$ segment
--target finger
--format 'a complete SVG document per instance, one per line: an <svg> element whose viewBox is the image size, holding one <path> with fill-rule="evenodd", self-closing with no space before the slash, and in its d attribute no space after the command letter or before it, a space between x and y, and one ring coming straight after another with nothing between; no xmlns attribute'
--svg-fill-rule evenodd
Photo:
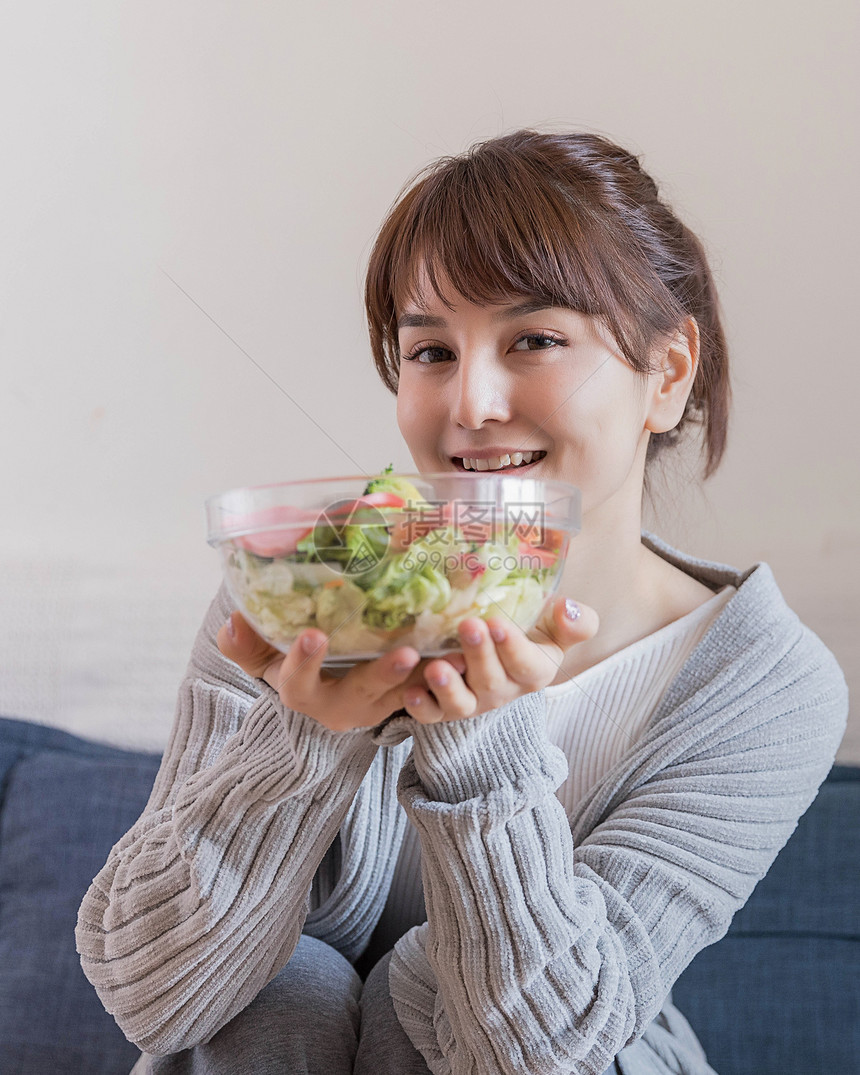
<svg viewBox="0 0 860 1075"><path fill-rule="evenodd" d="M504 671L506 679L529 691L538 690L547 682L546 677L552 668L552 676L559 661L553 659L513 621L506 617L487 617L487 626L495 646L496 657Z"/></svg>
<svg viewBox="0 0 860 1075"><path fill-rule="evenodd" d="M567 651L574 646L593 637L599 629L599 618L596 610L588 606L560 596L545 609L538 623L527 635L512 625L509 632L512 639L510 644L497 644L503 664L514 681L533 690L539 689L552 679L561 667Z"/></svg>
<svg viewBox="0 0 860 1075"><path fill-rule="evenodd" d="M432 660L446 661L461 677L466 671L466 661L462 652L452 652L437 658L428 658L420 659L415 665L405 682L400 685L404 688L426 686L424 671Z"/></svg>
<svg viewBox="0 0 860 1075"><path fill-rule="evenodd" d="M389 712L393 704L394 709L403 708L402 691L407 681L414 677L416 668L421 661L420 654L413 647L400 647L372 661L364 661L352 668L344 679L346 689L350 692L353 699L357 698L360 704L368 706L379 706Z"/></svg>
<svg viewBox="0 0 860 1075"><path fill-rule="evenodd" d="M430 724L442 722L446 717L433 696L428 690L421 687L412 687L404 692L403 707L417 722L424 724Z"/></svg>
<svg viewBox="0 0 860 1075"><path fill-rule="evenodd" d="M259 636L238 611L233 611L227 621L221 628L216 637L216 644L224 656L238 665L248 674L254 676L261 676L274 657L283 656L275 647Z"/></svg>
<svg viewBox="0 0 860 1075"><path fill-rule="evenodd" d="M277 657L264 669L260 677L278 692L281 686L288 674L285 670L287 657L279 653Z"/></svg>
<svg viewBox="0 0 860 1075"><path fill-rule="evenodd" d="M320 684L320 669L327 649L328 639L324 632L314 629L310 629L302 632L291 645L288 653L277 670L277 679L272 685L278 690L283 701L292 708L300 708L307 705L317 692Z"/></svg>
<svg viewBox="0 0 860 1075"><path fill-rule="evenodd" d="M467 667L465 656L462 652L455 652L443 655L440 659L450 663L452 666L461 676L465 674Z"/></svg>
<svg viewBox="0 0 860 1075"><path fill-rule="evenodd" d="M429 689L436 706L442 713L442 720L461 719L474 715L477 710L477 697L471 686L466 684L463 679L449 663L442 660L434 660L426 667L424 673L425 682ZM429 712L425 707L424 712Z"/></svg>
<svg viewBox="0 0 860 1075"><path fill-rule="evenodd" d="M237 656L241 656L240 649L237 643L235 622L237 617L241 618L238 613L232 612L225 623L219 630L216 636L216 643L222 654L235 662Z"/></svg>
<svg viewBox="0 0 860 1075"><path fill-rule="evenodd" d="M497 651L497 645L490 632L490 626L478 617L469 617L460 624L458 631L467 667L467 678L469 689L479 696L490 694L495 695L504 691L508 685L509 677Z"/></svg>
<svg viewBox="0 0 860 1075"><path fill-rule="evenodd" d="M545 637L534 639L539 642L550 641L564 652L572 646L592 638L596 635L599 628L599 616L592 607L561 596L546 608L534 632Z"/></svg>

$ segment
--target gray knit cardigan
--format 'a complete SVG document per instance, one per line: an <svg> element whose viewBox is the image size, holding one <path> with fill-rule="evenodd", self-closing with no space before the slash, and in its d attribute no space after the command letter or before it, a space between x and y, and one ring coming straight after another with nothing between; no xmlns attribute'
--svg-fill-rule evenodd
<svg viewBox="0 0 860 1075"><path fill-rule="evenodd" d="M555 793L568 773L567 759L546 737L543 690L466 721L424 726L402 714L375 728L337 734L283 705L268 684L249 677L220 654L214 638L234 606L222 586L204 619L179 693L174 728L146 810L115 847L82 902L76 936L84 971L127 1036L147 1052L164 1055L204 1042L247 1005L289 959L302 931L328 942L354 961L366 947L385 903L405 826L415 824L420 838L427 919L397 943L390 967L391 992L398 1018L435 1075L600 1075L616 1056L626 1075L711 1072L697 1041L670 998L671 986L698 951L721 938L810 805L835 756L847 717L847 686L831 651L788 608L765 562L744 571L686 556L645 531L645 546L715 590L729 582L738 588L677 675L639 739L567 817Z"/></svg>

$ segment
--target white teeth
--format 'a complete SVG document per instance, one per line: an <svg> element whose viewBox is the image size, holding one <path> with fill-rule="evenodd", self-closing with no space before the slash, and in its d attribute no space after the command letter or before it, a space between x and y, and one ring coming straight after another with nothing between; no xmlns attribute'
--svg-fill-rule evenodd
<svg viewBox="0 0 860 1075"><path fill-rule="evenodd" d="M463 458L464 468L483 472L490 470L498 470L508 466L518 466L530 463L533 459L541 454L540 452L516 452L489 459L477 459Z"/></svg>

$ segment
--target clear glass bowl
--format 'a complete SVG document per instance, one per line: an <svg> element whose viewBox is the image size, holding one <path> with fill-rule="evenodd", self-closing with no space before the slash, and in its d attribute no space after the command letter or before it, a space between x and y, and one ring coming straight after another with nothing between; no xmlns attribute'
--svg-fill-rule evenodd
<svg viewBox="0 0 860 1075"><path fill-rule="evenodd" d="M220 552L226 585L238 608L258 633L284 654L307 627L321 628L329 638L325 666L344 666L371 659L401 645L413 646L423 657L440 656L460 648L457 626L465 617L508 617L526 632L534 625L557 589L571 538L580 530L580 490L565 482L491 472L382 475L372 478L353 476L289 482L230 491L206 500L208 542Z"/></svg>

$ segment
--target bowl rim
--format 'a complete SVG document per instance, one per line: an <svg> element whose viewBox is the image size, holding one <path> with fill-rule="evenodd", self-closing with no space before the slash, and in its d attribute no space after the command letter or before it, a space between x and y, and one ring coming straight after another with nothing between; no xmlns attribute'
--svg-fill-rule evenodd
<svg viewBox="0 0 860 1075"><path fill-rule="evenodd" d="M229 500L273 490L339 484L354 482L366 484L380 475L355 474L312 479L302 479L235 487L207 497L204 502L207 524L207 543L214 547L238 537L311 525L318 520L321 508L297 508L297 515L290 520L291 526L269 522L243 527L233 526L228 529L215 517L219 511L226 512ZM426 482L438 478L449 481L473 483L488 482L538 486L557 490L560 495L557 499L567 499L570 503L567 522L559 521L553 528L563 528L574 534L581 532L581 492L578 487L562 479L544 478L529 475L519 476L511 473L434 471L425 473L392 471L390 477ZM264 509L245 508L249 512ZM542 497L543 503L547 503L546 497Z"/></svg>

